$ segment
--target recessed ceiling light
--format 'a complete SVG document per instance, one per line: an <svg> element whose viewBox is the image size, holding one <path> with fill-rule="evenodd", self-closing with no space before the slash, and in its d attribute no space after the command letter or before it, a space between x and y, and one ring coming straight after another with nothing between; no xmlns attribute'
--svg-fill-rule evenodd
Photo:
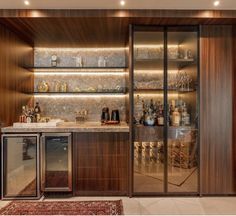
<svg viewBox="0 0 236 216"><path fill-rule="evenodd" d="M125 5L125 1L123 0L120 1L121 6L124 6Z"/></svg>
<svg viewBox="0 0 236 216"><path fill-rule="evenodd" d="M220 2L221 1L214 1L214 5L215 7L219 6Z"/></svg>
<svg viewBox="0 0 236 216"><path fill-rule="evenodd" d="M24 4L28 6L30 3L28 0L25 0L24 3Z"/></svg>

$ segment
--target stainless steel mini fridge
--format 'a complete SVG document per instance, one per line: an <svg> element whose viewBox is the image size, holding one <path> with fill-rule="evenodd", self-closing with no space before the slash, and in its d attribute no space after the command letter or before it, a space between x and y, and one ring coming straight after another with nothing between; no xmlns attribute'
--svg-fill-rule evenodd
<svg viewBox="0 0 236 216"><path fill-rule="evenodd" d="M1 147L2 157L1 156L2 174L1 184L2 190L2 199L36 199L40 198L39 177L39 134L3 134L2 137L2 143Z"/></svg>

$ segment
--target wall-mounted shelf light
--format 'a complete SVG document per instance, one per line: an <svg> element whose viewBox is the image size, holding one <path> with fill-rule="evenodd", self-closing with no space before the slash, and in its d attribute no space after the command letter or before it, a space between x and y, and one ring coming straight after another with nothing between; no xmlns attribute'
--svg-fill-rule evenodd
<svg viewBox="0 0 236 216"><path fill-rule="evenodd" d="M53 98L51 99L60 98L86 98L84 99L93 98L112 98L110 97L117 98L122 98L126 97L127 94L123 93L95 93L97 92L91 93L82 93L78 92L68 93L54 93L47 92L49 93L35 93L32 95L36 98Z"/></svg>

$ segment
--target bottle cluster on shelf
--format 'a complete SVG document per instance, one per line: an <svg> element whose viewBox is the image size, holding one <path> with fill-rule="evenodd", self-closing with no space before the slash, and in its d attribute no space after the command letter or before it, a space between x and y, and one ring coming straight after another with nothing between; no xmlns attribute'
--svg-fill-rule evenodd
<svg viewBox="0 0 236 216"><path fill-rule="evenodd" d="M24 123L28 123L39 122L41 119L41 109L38 102L37 101L35 107L34 107L31 105L22 106L22 112L19 118L19 122Z"/></svg>
<svg viewBox="0 0 236 216"><path fill-rule="evenodd" d="M134 120L136 124L141 124L147 126L163 126L164 124L164 106L163 102L159 100L155 101L151 98L149 103L144 101L145 100L141 100L139 95L137 95L136 103L134 105ZM188 111L187 104L182 100L171 100L168 104L167 106L168 110L168 125L177 127L180 126L188 126L191 124L190 119L190 115Z"/></svg>
<svg viewBox="0 0 236 216"><path fill-rule="evenodd" d="M84 88L84 89L78 86L72 87L74 86L69 84L68 85L69 81L74 82L74 80L70 80L67 82L63 81L65 82L56 81L49 83L43 80L44 81L40 81L37 86L37 92L40 93L126 93L126 88L125 86L115 85L115 82L110 88L106 87L106 88L103 86L99 84L95 87L89 86L91 87ZM115 79L112 80L115 81Z"/></svg>

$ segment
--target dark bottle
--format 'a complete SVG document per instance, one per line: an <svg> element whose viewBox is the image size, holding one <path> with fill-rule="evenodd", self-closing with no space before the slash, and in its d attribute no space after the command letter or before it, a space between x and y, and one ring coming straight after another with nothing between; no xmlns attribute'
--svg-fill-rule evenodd
<svg viewBox="0 0 236 216"><path fill-rule="evenodd" d="M163 126L164 124L164 112L163 105L160 105L159 108L157 120L157 122L159 126Z"/></svg>
<svg viewBox="0 0 236 216"><path fill-rule="evenodd" d="M41 109L38 102L36 102L36 107L35 105L34 111L35 121L37 122L41 121L40 120Z"/></svg>
<svg viewBox="0 0 236 216"><path fill-rule="evenodd" d="M35 114L39 114L38 113L40 114L41 113L41 109L38 102L36 102L36 105L34 109Z"/></svg>

